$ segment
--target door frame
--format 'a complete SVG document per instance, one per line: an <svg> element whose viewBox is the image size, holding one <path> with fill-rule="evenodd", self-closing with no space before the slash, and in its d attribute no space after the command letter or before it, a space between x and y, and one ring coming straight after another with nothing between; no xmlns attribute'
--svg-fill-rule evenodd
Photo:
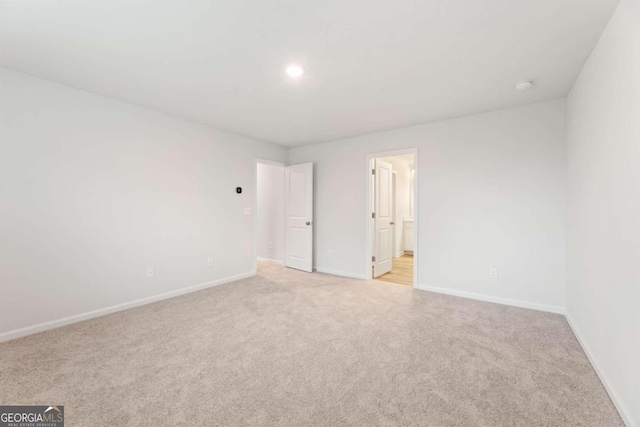
<svg viewBox="0 0 640 427"><path fill-rule="evenodd" d="M258 179L257 172L258 164L263 164L273 166L278 166L284 168L289 164L264 158L254 157L253 176L253 180L255 191L254 190L253 209L253 275L257 274L257 267L258 223ZM285 237L283 228L282 242L284 242ZM283 200L283 212L284 210L284 198Z"/></svg>
<svg viewBox="0 0 640 427"><path fill-rule="evenodd" d="M413 255L414 259L413 276L413 287L417 288L418 284L419 262L419 225L420 221L419 210L419 170L418 147L405 149L371 153L366 156L366 198L365 213L366 223L365 255L366 279L373 279L372 263L373 245L373 237L371 227L371 214L373 187L371 176L371 166L372 160L377 158L411 154L414 156L414 186L412 190L414 203L413 209L414 227L414 250Z"/></svg>

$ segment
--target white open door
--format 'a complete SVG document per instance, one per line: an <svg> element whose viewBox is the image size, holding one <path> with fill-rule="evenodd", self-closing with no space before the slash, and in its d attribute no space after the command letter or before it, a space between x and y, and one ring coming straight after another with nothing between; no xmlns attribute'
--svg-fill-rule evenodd
<svg viewBox="0 0 640 427"><path fill-rule="evenodd" d="M373 278L378 277L391 271L392 265L392 235L393 231L391 227L393 206L392 193L392 165L386 162L376 159L375 166L374 219Z"/></svg>
<svg viewBox="0 0 640 427"><path fill-rule="evenodd" d="M285 266L309 272L313 270L313 163L302 164L285 167Z"/></svg>

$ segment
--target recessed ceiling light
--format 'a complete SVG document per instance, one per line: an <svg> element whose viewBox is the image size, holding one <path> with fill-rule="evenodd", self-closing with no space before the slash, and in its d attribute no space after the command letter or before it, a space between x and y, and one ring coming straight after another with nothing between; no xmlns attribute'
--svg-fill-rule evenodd
<svg viewBox="0 0 640 427"><path fill-rule="evenodd" d="M301 77L304 73L304 69L298 65L293 64L288 66L287 65L286 72L289 76L293 78L297 78Z"/></svg>
<svg viewBox="0 0 640 427"><path fill-rule="evenodd" d="M515 89L518 91L524 91L532 88L533 84L533 81L529 80L524 80L526 81L521 81L515 84Z"/></svg>

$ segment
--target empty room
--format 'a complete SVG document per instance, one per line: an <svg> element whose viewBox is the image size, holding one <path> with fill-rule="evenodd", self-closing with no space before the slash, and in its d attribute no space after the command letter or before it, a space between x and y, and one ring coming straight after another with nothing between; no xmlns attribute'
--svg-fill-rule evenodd
<svg viewBox="0 0 640 427"><path fill-rule="evenodd" d="M640 0L353 0L299 1L0 0L0 427L129 426L331 426L640 427Z"/></svg>

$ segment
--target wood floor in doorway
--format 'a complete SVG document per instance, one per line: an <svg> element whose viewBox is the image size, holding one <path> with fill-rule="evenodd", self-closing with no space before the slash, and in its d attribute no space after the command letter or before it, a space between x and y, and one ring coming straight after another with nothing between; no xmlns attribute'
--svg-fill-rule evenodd
<svg viewBox="0 0 640 427"><path fill-rule="evenodd" d="M376 279L379 280L405 285L413 286L413 274L414 270L413 259L413 255L408 255L408 254L397 258L393 258L392 263L392 268L391 272L385 274Z"/></svg>

